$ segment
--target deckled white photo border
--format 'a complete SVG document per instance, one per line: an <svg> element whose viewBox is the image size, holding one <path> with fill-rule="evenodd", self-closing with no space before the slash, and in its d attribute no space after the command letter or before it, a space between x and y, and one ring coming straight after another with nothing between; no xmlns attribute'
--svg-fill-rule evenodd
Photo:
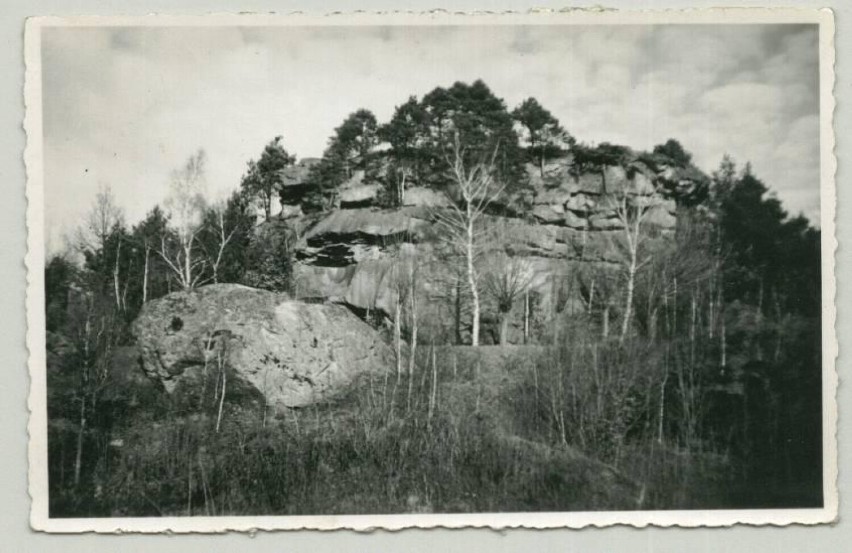
<svg viewBox="0 0 852 553"><path fill-rule="evenodd" d="M618 525L643 526L716 527L737 524L762 525L816 524L834 522L838 514L837 468L836 339L835 223L836 205L834 135L832 126L834 107L835 17L830 9L752 8L718 8L710 9L653 11L620 11L600 9L497 14L487 13L452 13L441 10L421 13L363 13L319 15L212 14L201 16L110 16L38 17L27 19L24 51L26 68L24 92L26 111L24 126L28 138L24 157L27 174L27 341L30 379L29 410L29 491L32 501L30 521L33 530L64 533L93 532L210 532L314 529L319 530L347 529L362 531L377 529L486 527L496 529L519 528L575 528ZM56 519L48 516L48 495L44 267L45 262L42 103L41 29L52 27L132 26L171 27L259 26L442 25L517 25L734 24L803 24L819 24L821 200L822 259L823 437L823 507L811 509L781 509L511 513L359 515L108 518Z"/></svg>

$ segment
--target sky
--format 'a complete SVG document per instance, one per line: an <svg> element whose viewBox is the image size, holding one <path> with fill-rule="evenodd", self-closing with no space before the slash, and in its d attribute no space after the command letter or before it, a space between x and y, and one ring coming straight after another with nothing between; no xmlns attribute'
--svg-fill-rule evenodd
<svg viewBox="0 0 852 553"><path fill-rule="evenodd" d="M208 156L207 188L211 197L223 196L238 187L248 159L257 158L267 142L280 134L288 151L300 157L319 157L333 131L348 114L363 106L385 122L405 99L459 81L484 80L511 108L533 95L581 142L618 142L642 150L676 137L693 155L697 166L710 173L726 152L741 164L748 162L791 214L803 213L819 224L819 140L818 31L815 25L516 26L509 25L410 27L201 27L47 28L42 39L45 211L49 249L81 223L100 188L109 185L128 222L134 224L167 195L170 173L201 147Z"/></svg>

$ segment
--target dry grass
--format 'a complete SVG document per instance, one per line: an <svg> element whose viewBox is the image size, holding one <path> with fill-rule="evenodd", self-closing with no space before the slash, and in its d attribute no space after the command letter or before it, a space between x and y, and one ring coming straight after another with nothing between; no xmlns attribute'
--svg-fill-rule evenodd
<svg viewBox="0 0 852 553"><path fill-rule="evenodd" d="M682 508L719 503L718 488L728 468L718 456L677 453L643 436L622 432L624 424L611 420L577 422L591 406L572 405L564 386L584 384L587 367L572 373L553 360L555 352L550 349L488 346L477 349L447 347L434 351L424 347L413 378L411 408L407 407L408 379L364 382L334 404L290 411L264 421L254 406L243 408L238 399L226 405L221 431L216 433L216 416L211 412L193 412L193 398L171 398L168 404L136 415L113 428L111 436L122 440L122 447L107 447L85 488L51 492L53 516L147 516L170 515L330 514L426 512L557 511L652 508ZM614 405L594 406L605 417L617 412L619 394L610 394L602 400ZM620 374L615 354L608 359L610 378ZM591 387L578 392L594 399Z"/></svg>

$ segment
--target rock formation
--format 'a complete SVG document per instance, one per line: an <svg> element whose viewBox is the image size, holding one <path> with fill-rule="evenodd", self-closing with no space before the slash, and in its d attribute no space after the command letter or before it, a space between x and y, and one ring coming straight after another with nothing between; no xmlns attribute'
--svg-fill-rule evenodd
<svg viewBox="0 0 852 553"><path fill-rule="evenodd" d="M146 304L134 324L133 329L146 373L161 382L170 393L183 384L197 384L200 379L225 369L231 382L258 393L271 408L299 407L325 400L343 392L360 376L385 372L392 364L392 352L375 331L342 306L326 304L310 304L292 300L275 293L232 284L208 285L192 292L176 292Z"/></svg>
<svg viewBox="0 0 852 553"><path fill-rule="evenodd" d="M658 237L672 233L676 225L677 200L701 187L701 177L679 168L650 166L637 159L625 165L607 166L598 171L577 173L570 156L547 163L542 174L538 166L528 165L528 185L519 192L501 195L493 204L492 214L482 226L490 241L486 253L502 252L525 262L534 274L529 287L546 319L572 299L555 300L554 291L578 273L579 267L594 270L617 269L624 260L623 230L615 211L622 200L647 209L645 223ZM369 181L362 172L357 172L339 190L334 210L303 216L296 202L280 215L301 235L296 245L296 297L344 303L358 311L376 310L389 316L394 298L394 265L398 263L402 245L415 257L423 272L420 282L432 308L447 300L449 256L436 231L436 212L448 206L447 196L433 189L414 185L405 191L402 207L386 208L379 207L381 184ZM299 166L285 170L287 186L296 187L305 168Z"/></svg>

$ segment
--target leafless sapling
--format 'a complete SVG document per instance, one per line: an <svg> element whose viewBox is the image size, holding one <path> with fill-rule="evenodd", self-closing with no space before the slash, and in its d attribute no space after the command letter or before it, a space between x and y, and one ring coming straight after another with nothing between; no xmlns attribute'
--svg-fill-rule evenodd
<svg viewBox="0 0 852 553"><path fill-rule="evenodd" d="M623 344L629 331L632 313L637 274L650 260L650 256L640 260L641 249L646 237L643 223L649 211L649 206L641 202L633 202L629 201L627 194L622 194L618 201L615 211L616 216L622 228L627 247L625 304L619 341Z"/></svg>
<svg viewBox="0 0 852 553"><path fill-rule="evenodd" d="M471 296L472 320L472 332L471 343L474 347L479 345L481 307L480 306L480 277L477 265L481 252L483 231L481 221L491 203L502 193L504 186L495 180L495 161L498 151L496 147L489 157L475 163L471 166L465 161L466 149L461 144L456 132L451 155L447 157L452 181L458 194L458 198L451 197L450 208L435 211L435 216L447 242L463 256L467 281Z"/></svg>
<svg viewBox="0 0 852 553"><path fill-rule="evenodd" d="M490 255L487 264L484 268L482 278L485 292L491 297L497 307L499 323L499 344L508 344L508 333L511 311L517 299L527 292L532 281L533 275L532 267L526 259L510 256L501 251Z"/></svg>
<svg viewBox="0 0 852 553"><path fill-rule="evenodd" d="M201 222L205 204L204 194L206 154L200 150L190 158L182 168L173 172L171 176L170 194L165 203L169 218L175 229L176 244L172 248L168 236L162 236L159 254L173 272L180 286L185 290L193 289L199 282L203 275L202 267L204 263L204 258L193 252L198 236L202 229Z"/></svg>

